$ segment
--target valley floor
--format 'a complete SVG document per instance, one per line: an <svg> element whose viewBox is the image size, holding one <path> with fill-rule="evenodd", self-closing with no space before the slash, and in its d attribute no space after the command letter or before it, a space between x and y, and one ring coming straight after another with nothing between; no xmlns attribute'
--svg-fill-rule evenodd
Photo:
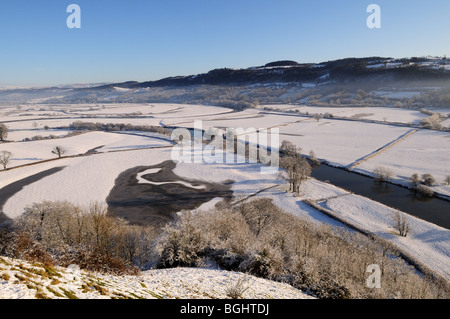
<svg viewBox="0 0 450 319"><path fill-rule="evenodd" d="M171 140L149 134L134 135L99 132L91 132L72 137L24 142L18 142L25 137L50 133L42 127L46 125L56 132L58 126L68 125L76 120L107 123L123 123L193 127L194 119L203 119L204 126L231 127L280 128L280 139L288 139L300 147L307 156L312 149L318 158L339 166L348 167L357 164L353 169L370 175L377 166L385 166L394 172L393 182L405 185L412 173L432 173L438 181L433 190L445 195L450 194L450 187L442 181L449 174L450 150L449 133L427 130L412 131L411 127L385 124L327 119L316 120L299 116L263 113L254 109L241 112L230 112L226 109L213 107L165 104L147 105L129 105L134 112L138 111L148 118L110 118L126 112L126 105L109 105L104 109L81 105L73 109L70 118L60 119L39 113L40 105L29 111L21 111L29 116L14 113L13 108L7 110L10 122L12 142L0 144L0 150L10 150L15 156L8 170L0 172L0 191L9 185L44 171L58 167L63 169L23 187L4 201L3 212L10 218L17 218L28 205L45 200L67 200L83 206L93 201L105 201L114 185L116 179L122 172L133 167L156 165L170 158ZM393 225L394 209L328 184L311 179L302 186L302 195L296 197L286 192L286 183L275 176L261 175L259 164L197 164L179 163L173 172L186 180L201 180L217 183L234 180L232 187L237 200L251 196L271 198L275 204L294 216L335 226L343 226L339 219L391 242L402 252L450 282L450 230L407 215L412 230L406 238L398 236ZM242 275L214 270L179 270L148 271L140 277L120 279L117 283L118 292L131 297L131 291L125 285L132 285L142 296L160 298L224 296L226 288ZM247 298L294 298L305 297L302 293L285 287L251 278L255 290L247 290ZM34 297L37 290L16 285L10 280L3 280L0 289L0 297L21 298ZM377 112L375 117L396 121L401 110L387 111L369 109L370 113ZM332 219L307 204L307 199L335 213L339 220ZM12 269L18 262L7 260L0 264L2 271L19 280ZM54 159L51 149L59 144L67 149L66 158ZM408 111L407 121L417 122L424 116ZM219 199L215 199L203 205L199 209L211 209ZM85 297L104 297L93 289L86 292ZM99 278L112 285L116 279L106 277ZM361 117L365 110L351 110ZM214 286L207 281L202 278L214 278ZM68 285L67 289L75 290L81 288ZM186 283L183 278L191 278L190 283ZM335 113L346 112L335 109ZM43 287L52 286L47 282Z"/></svg>

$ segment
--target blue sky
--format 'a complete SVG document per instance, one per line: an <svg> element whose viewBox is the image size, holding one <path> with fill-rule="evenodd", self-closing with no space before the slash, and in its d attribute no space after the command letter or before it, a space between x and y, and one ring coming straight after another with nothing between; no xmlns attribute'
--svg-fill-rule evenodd
<svg viewBox="0 0 450 319"><path fill-rule="evenodd" d="M302 62L319 62L348 57L384 56L403 57L434 55L450 55L450 0L417 1L413 0L338 0L161 0L69 0L0 0L0 85L49 85L70 83L118 82L132 80L142 81L159 79L168 76L196 74L223 67L244 68L287 59ZM369 29L366 24L367 17L366 8L371 2L381 6L382 29ZM81 8L81 29L69 29L66 24L68 4L78 4Z"/></svg>

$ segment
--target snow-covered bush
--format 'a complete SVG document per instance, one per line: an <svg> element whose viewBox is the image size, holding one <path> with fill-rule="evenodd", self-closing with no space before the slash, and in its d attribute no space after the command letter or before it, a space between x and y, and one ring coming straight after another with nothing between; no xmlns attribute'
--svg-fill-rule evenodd
<svg viewBox="0 0 450 319"><path fill-rule="evenodd" d="M200 266L214 262L215 266L288 283L299 289L308 291L321 298L425 298L444 296L449 290L448 285L422 277L398 256L396 250L382 241L376 241L363 235L340 228L335 229L329 226L320 226L302 220L282 211L268 199L258 198L231 207L205 212L185 213L171 225L165 228L161 243L159 266L172 267L181 265ZM381 265L383 289L370 289L365 286L367 266L375 263Z"/></svg>
<svg viewBox="0 0 450 319"><path fill-rule="evenodd" d="M201 263L205 250L208 246L208 241L203 230L193 217L192 212L182 212L174 224L166 226L164 229L164 235L159 243L160 258L158 264L159 268L186 266L188 267L197 266Z"/></svg>
<svg viewBox="0 0 450 319"><path fill-rule="evenodd" d="M378 182L382 183L386 182L390 182L394 174L390 169L383 167L376 167L374 170L375 178Z"/></svg>
<svg viewBox="0 0 450 319"><path fill-rule="evenodd" d="M428 173L422 175L422 181L424 185L429 186L433 186L436 182L435 178L430 174Z"/></svg>
<svg viewBox="0 0 450 319"><path fill-rule="evenodd" d="M15 221L11 227L11 234L12 238L7 245L6 254L12 257L45 262L52 262L64 266L76 264L85 269L96 271L116 273L136 273L137 267L149 262L150 258L149 248L152 244L155 235L151 227L145 228L129 225L123 220L109 216L105 204L95 203L84 209L67 202L43 202L28 207L22 216Z"/></svg>

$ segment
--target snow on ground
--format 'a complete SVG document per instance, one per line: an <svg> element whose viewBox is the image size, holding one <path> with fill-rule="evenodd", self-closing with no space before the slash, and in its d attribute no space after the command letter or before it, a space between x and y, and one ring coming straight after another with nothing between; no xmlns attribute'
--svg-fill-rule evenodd
<svg viewBox="0 0 450 319"><path fill-rule="evenodd" d="M8 200L4 207L5 214L13 218L19 216L25 207L44 200L67 200L84 206L93 201L105 201L118 175L130 167L154 165L170 159L170 149L141 149L147 147L170 145L165 141L132 135L98 132L93 132L69 138L22 143L1 143L1 149L11 150L15 156L14 166L56 157L51 152L54 146L61 145L70 151L65 155L81 154L100 146L97 150L100 154L74 158L65 158L50 162L0 172L0 187L54 167L67 166L63 170L25 187ZM392 241L410 254L444 275L448 275L449 231L414 218L411 237L401 238L393 234L388 208L373 201L350 194L334 186L311 179L302 186L303 194L297 197L286 194L286 184L274 175L261 175L259 164L195 164L179 163L174 172L183 178L219 182L234 180L233 190L238 198L243 198L265 190L256 195L270 198L283 209L293 215L320 223L342 226L339 222L333 220L307 205L302 200L308 199L315 200L328 199L327 206L340 214L343 218ZM121 119L103 118L84 118L79 120L106 123L129 123L139 125L159 125L163 119L166 124L177 123L181 126L192 127L195 119L205 119L203 127L263 128L280 127L280 140L289 140L302 148L302 153L308 154L312 149L319 158L341 166L346 166L384 146L406 133L410 128L350 121L322 119L318 122L312 119L278 114L259 114L260 110L250 110L221 114L222 109L212 108L201 117L193 116L187 106L169 106L156 104L152 110L156 118L125 118ZM412 174L432 173L440 183L449 172L446 164L450 162L450 141L448 133L422 130L356 167L361 172L370 174L376 166L386 166L393 170L398 181L404 181ZM423 116L408 110L380 108L331 108L337 116L358 116L371 119L386 118L391 121L415 122ZM40 128L43 124L55 127L70 124L77 119L53 119L39 122ZM14 129L31 129L33 121L7 123ZM202 205L200 209L212 208L219 198ZM434 189L450 194L448 187L440 185ZM202 112L209 107L194 106L192 110ZM323 108L312 108L320 114L328 111ZM78 112L86 112L85 108L78 108ZM123 111L117 106L117 115ZM161 114L169 110L170 114ZM140 135L149 135L141 131ZM134 147L139 150L127 150ZM112 153L100 152L119 151Z"/></svg>
<svg viewBox="0 0 450 319"><path fill-rule="evenodd" d="M19 116L17 112L9 115L0 121L8 121L7 125L11 130L26 129L33 129L34 122L38 123L40 128L46 125L52 128L67 126L77 120L96 123L120 123L136 125L150 125L159 126L161 121L180 122L190 118L192 119L214 117L222 116L228 113L232 114L233 110L228 108L212 106L181 104L160 103L148 104L99 104L77 105L59 105L43 106L41 111L30 109L30 111L22 112L23 116Z"/></svg>
<svg viewBox="0 0 450 319"><path fill-rule="evenodd" d="M448 119L440 123L443 127L448 128L450 129L450 118L448 118Z"/></svg>
<svg viewBox="0 0 450 319"><path fill-rule="evenodd" d="M345 110L338 115L353 118L359 118L367 120L384 121L388 123L392 123L417 124L423 119L428 117L428 115L424 114L419 111L415 110L404 109L384 107L365 107L361 108L353 108Z"/></svg>
<svg viewBox="0 0 450 319"><path fill-rule="evenodd" d="M390 99L403 99L405 98L410 99L414 97L422 94L422 92L418 91L417 92L411 91L375 91L374 93L379 96L382 97L387 97Z"/></svg>
<svg viewBox="0 0 450 319"><path fill-rule="evenodd" d="M27 138L31 138L39 136L43 138L47 138L51 136L59 137L63 137L68 134L72 132L71 130L55 129L48 130L42 129L25 129L21 130L10 130L8 134L7 140L9 141L13 141L17 142L22 141Z"/></svg>
<svg viewBox="0 0 450 319"><path fill-rule="evenodd" d="M85 157L68 158L0 173L2 183L0 187L5 186L20 179L50 168L65 166L63 170L24 187L23 189L6 201L3 211L8 217L13 218L21 215L26 207L45 200L54 201L69 201L84 207L92 202L104 202L114 186L115 181L119 174L128 169L139 166L152 166L171 159L171 149L146 149L123 152L97 154ZM346 194L346 192L334 186L311 179L303 185L303 197L298 198L286 195L286 182L282 180L275 174L261 174L261 164L241 163L214 163L208 164L178 163L173 172L179 176L189 180L201 180L220 183L229 180L233 180L232 189L237 199L242 199L253 195L262 190L269 189L258 195L271 198L288 212L296 216L305 218L311 221L323 221L334 225L337 224L300 201L304 199L317 200ZM198 208L204 210L213 208L220 199L214 199Z"/></svg>
<svg viewBox="0 0 450 319"><path fill-rule="evenodd" d="M94 148L102 147L101 151L109 151L150 147L167 146L171 143L162 140L149 137L121 134L101 132L89 132L83 134L61 139L52 139L29 142L23 142L7 143L0 146L2 151L10 151L13 155L12 159L8 167L13 167L37 162L45 160L53 159L57 156L51 152L56 146L60 146L66 150L65 156L70 156L83 154Z"/></svg>
<svg viewBox="0 0 450 319"><path fill-rule="evenodd" d="M69 158L63 159L53 162L54 167L66 166L62 171L44 178L39 181L25 187L13 197L8 200L4 206L4 213L9 217L13 218L19 216L27 206L46 200L53 201L69 201L84 207L92 202L105 201L110 192L114 186L115 179L124 171L137 166L154 165L170 159L170 153L166 151L147 149L146 150L125 152L103 153L85 157Z"/></svg>
<svg viewBox="0 0 450 319"><path fill-rule="evenodd" d="M302 149L302 153L308 155L312 149L317 158L325 160L332 164L340 166L346 166L363 157L384 146L407 132L409 128L377 124L347 121L324 119L317 121L310 119L305 121L280 128L280 141L285 140L290 141Z"/></svg>
<svg viewBox="0 0 450 319"><path fill-rule="evenodd" d="M132 103L119 104L104 104L88 105L83 108L79 108L70 112L70 113L75 115L77 114L94 115L98 116L103 115L116 115L137 114L142 113L142 115L151 115L157 117L161 117L168 118L177 117L181 118L186 117L211 115L225 113L230 113L234 110L222 107L198 105L184 104L160 103L132 104Z"/></svg>
<svg viewBox="0 0 450 319"><path fill-rule="evenodd" d="M397 230L393 227L396 210L358 195L349 195L331 199L326 202L326 206L340 215L343 219L360 228L372 232L378 236L388 240L414 258L449 280L450 280L450 230L445 229L410 215L406 215L411 230L407 237L403 237L399 236Z"/></svg>
<svg viewBox="0 0 450 319"><path fill-rule="evenodd" d="M240 164L236 163L224 164L215 163L207 164L179 163L173 172L184 178L220 182L231 179L235 181L232 187L238 200L254 195L272 199L276 205L294 216L317 223L324 223L340 227L341 223L326 216L304 203L303 200L308 199L316 201L326 200L329 208L341 215L342 219L390 240L401 249L429 267L450 279L449 265L450 243L450 231L413 217L409 216L412 231L410 237L402 238L394 234L391 215L392 209L366 198L354 195L332 185L311 179L302 185L302 194L296 197L286 192L286 183L274 175L262 175L259 164ZM56 166L68 166L63 170L25 187L9 199L4 206L4 213L11 218L19 216L25 207L37 202L65 200L84 206L94 201L104 201L113 187L116 177L126 169L138 166L154 165L170 158L170 149L148 149L114 153L103 153L85 157L63 159L52 163ZM219 199L214 199L200 208L210 209ZM31 169L27 167L16 170L19 172L23 169Z"/></svg>
<svg viewBox="0 0 450 319"><path fill-rule="evenodd" d="M73 267L63 268L59 267L49 268L39 264L25 262L4 257L0 257L0 299L33 299L40 298L63 299L110 299L114 298L139 299L229 299L228 291L240 281L247 290L241 296L245 299L314 299L289 285L235 272L201 268L179 268L143 271L140 275L132 276L120 276L106 275L79 270Z"/></svg>
<svg viewBox="0 0 450 319"><path fill-rule="evenodd" d="M428 172L434 176L439 187L435 190L450 196L450 186L443 185L446 176L450 175L450 133L427 130L420 130L397 144L374 157L362 163L355 168L356 171L366 174L371 174L376 167L385 167L391 169L394 174L393 181L404 184L409 184L408 179L411 175L416 173L420 176Z"/></svg>
<svg viewBox="0 0 450 319"><path fill-rule="evenodd" d="M174 119L164 120L164 124L169 126L174 125L181 127L194 127L194 120L202 120L203 129L212 128L244 128L242 129L253 128L258 129L284 125L304 119L298 117L273 114L262 114L258 111L253 109L231 114L226 114L221 116L217 116L213 118L202 118Z"/></svg>
<svg viewBox="0 0 450 319"><path fill-rule="evenodd" d="M328 113L333 115L335 117L343 117L388 122L386 123L392 123L417 124L423 119L428 117L429 115L424 114L419 111L399 108L383 107L331 107L309 106L299 106L278 104L280 105L266 105L269 107L286 111L295 111L301 114L307 114L312 115L317 113L322 114Z"/></svg>

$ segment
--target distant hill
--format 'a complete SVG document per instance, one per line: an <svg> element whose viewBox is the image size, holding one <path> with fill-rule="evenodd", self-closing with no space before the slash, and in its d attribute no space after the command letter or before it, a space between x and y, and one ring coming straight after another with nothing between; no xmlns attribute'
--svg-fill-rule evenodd
<svg viewBox="0 0 450 319"><path fill-rule="evenodd" d="M445 58L411 58L395 59L384 57L368 57L366 58L349 58L319 63L300 63L290 60L271 62L263 66L240 69L223 68L215 69L203 74L184 76L170 77L154 81L117 83L96 87L100 89L119 87L131 89L166 86L183 86L207 84L212 85L244 85L258 83L269 83L280 82L284 83L297 82L308 82L321 83L329 81L357 81L363 78L374 80L378 79L407 80L450 80L450 67Z"/></svg>

